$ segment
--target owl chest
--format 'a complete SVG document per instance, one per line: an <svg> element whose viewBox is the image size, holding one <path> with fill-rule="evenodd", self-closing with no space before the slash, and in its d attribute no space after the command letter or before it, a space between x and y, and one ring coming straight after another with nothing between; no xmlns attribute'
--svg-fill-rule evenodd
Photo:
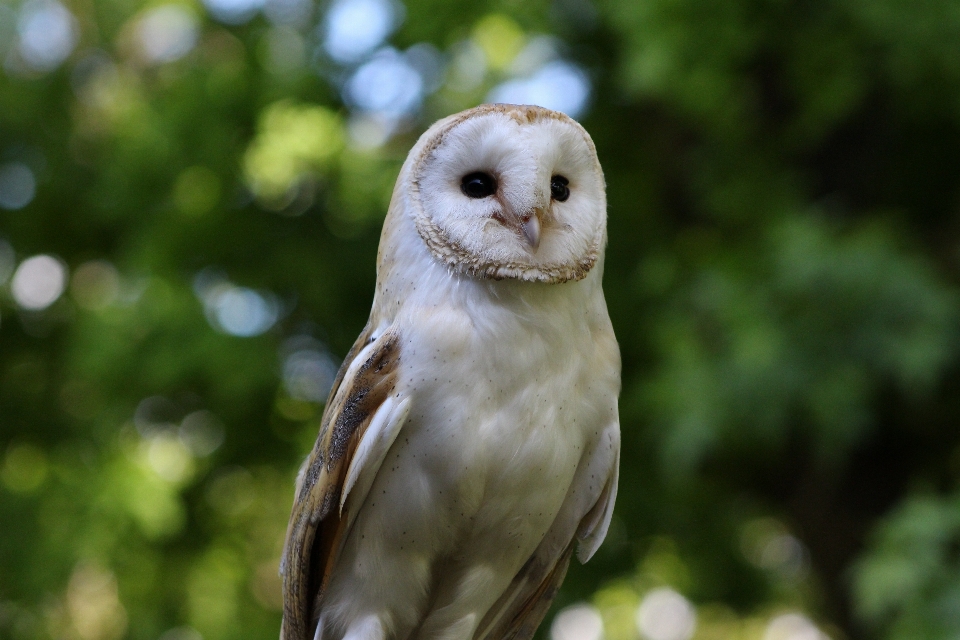
<svg viewBox="0 0 960 640"><path fill-rule="evenodd" d="M585 364L578 355L577 345L526 326L501 321L497 331L484 332L467 323L447 323L441 328L424 326L417 352L407 356L408 378L415 400L405 432L409 437L405 453L423 474L424 484L438 493L444 491L454 512L482 514L484 521L501 521L509 528L509 522L522 517L549 522L562 502L581 457L587 435L590 400L584 396Z"/></svg>

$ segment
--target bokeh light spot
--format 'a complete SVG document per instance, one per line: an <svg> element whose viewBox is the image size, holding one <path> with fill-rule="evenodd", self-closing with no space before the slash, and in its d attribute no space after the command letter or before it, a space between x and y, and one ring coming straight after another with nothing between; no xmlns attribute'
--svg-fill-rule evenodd
<svg viewBox="0 0 960 640"><path fill-rule="evenodd" d="M21 444L12 444L7 448L0 471L0 479L5 487L11 491L18 493L29 493L40 487L47 477L49 467L46 455L42 449L31 444L23 443Z"/></svg>
<svg viewBox="0 0 960 640"><path fill-rule="evenodd" d="M263 9L265 16L273 23L279 25L299 26L305 24L310 18L313 12L313 2L310 0L266 0Z"/></svg>
<svg viewBox="0 0 960 640"><path fill-rule="evenodd" d="M763 640L830 640L810 619L800 613L787 613L775 617L768 623L763 636Z"/></svg>
<svg viewBox="0 0 960 640"><path fill-rule="evenodd" d="M50 71L59 66L70 54L76 45L79 33L74 16L64 5L55 0L30 0L22 6L17 27L19 38L19 52L24 62L35 71Z"/></svg>
<svg viewBox="0 0 960 640"><path fill-rule="evenodd" d="M245 287L229 287L217 294L212 306L217 325L227 333L235 336L248 337L259 335L268 330L277 320L278 312L277 307L256 291Z"/></svg>
<svg viewBox="0 0 960 640"><path fill-rule="evenodd" d="M516 77L524 77L529 76L552 61L559 59L559 50L563 45L556 37L544 35L539 35L531 38L513 60L510 65L509 72Z"/></svg>
<svg viewBox="0 0 960 640"><path fill-rule="evenodd" d="M347 124L347 129L351 145L354 149L365 150L375 149L386 143L396 128L395 120L383 117L376 114L356 113L351 115L350 119Z"/></svg>
<svg viewBox="0 0 960 640"><path fill-rule="evenodd" d="M480 20L476 25L473 32L473 39L481 48L490 67L497 70L502 70L513 60L523 47L525 38L524 33L517 23L505 15L499 14L491 14Z"/></svg>
<svg viewBox="0 0 960 640"><path fill-rule="evenodd" d="M598 610L591 605L582 603L570 606L560 611L553 620L550 630L550 640L601 640L604 636L603 621Z"/></svg>
<svg viewBox="0 0 960 640"><path fill-rule="evenodd" d="M617 581L607 585L595 593L592 600L601 613L605 640L636 640L637 634L635 618L640 599L639 595L631 584L621 581Z"/></svg>
<svg viewBox="0 0 960 640"><path fill-rule="evenodd" d="M187 626L182 626L169 629L160 636L158 640L204 640L202 635L197 630Z"/></svg>
<svg viewBox="0 0 960 640"><path fill-rule="evenodd" d="M342 149L344 140L343 126L338 115L331 110L320 106L296 104L288 101L281 101L268 106L261 115L257 136L246 151L243 161L246 180L255 194L264 201L281 199L304 177L312 173L322 171Z"/></svg>
<svg viewBox="0 0 960 640"><path fill-rule="evenodd" d="M194 279L194 291L203 304L205 313L209 323L217 330L237 337L250 337L262 334L272 327L280 317L280 303L272 293L257 291L249 288L236 286L215 269L205 269L197 274Z"/></svg>
<svg viewBox="0 0 960 640"><path fill-rule="evenodd" d="M191 452L172 431L166 431L155 434L143 443L148 464L153 471L164 480L176 485L180 485L191 478L195 470L195 466Z"/></svg>
<svg viewBox="0 0 960 640"><path fill-rule="evenodd" d="M278 26L267 31L261 43L261 58L265 67L272 72L280 75L291 74L304 66L306 59L306 45L303 38L297 30L286 26Z"/></svg>
<svg viewBox="0 0 960 640"><path fill-rule="evenodd" d="M168 4L152 8L143 15L139 22L137 31L141 53L145 61L152 64L170 62L183 57L195 46L199 35L199 28L197 17L182 5Z"/></svg>
<svg viewBox="0 0 960 640"><path fill-rule="evenodd" d="M96 310L104 308L115 302L119 295L120 289L120 277L115 267L110 263L104 260L93 260L81 264L74 272L71 278L70 289L72 296L80 307L91 310Z"/></svg>
<svg viewBox="0 0 960 640"><path fill-rule="evenodd" d="M688 600L672 589L665 587L651 590L646 594L641 602L636 615L637 628L643 637L652 640L689 640L693 635L696 628L696 613L694 608Z"/></svg>
<svg viewBox="0 0 960 640"><path fill-rule="evenodd" d="M36 190L36 179L31 169L21 162L11 162L0 166L0 208L11 210L17 210L23 208L33 200Z"/></svg>
<svg viewBox="0 0 960 640"><path fill-rule="evenodd" d="M323 27L323 45L325 50L335 61L343 63L355 62L382 44L399 22L398 8L388 0L338 0L331 5L327 12Z"/></svg>
<svg viewBox="0 0 960 640"><path fill-rule="evenodd" d="M225 431L222 423L214 413L206 410L197 410L185 416L178 430L180 440L195 456L202 457L210 455L220 447L225 438Z"/></svg>
<svg viewBox="0 0 960 640"><path fill-rule="evenodd" d="M224 23L234 25L242 24L250 20L264 5L264 0L203 0L203 3L214 18Z"/></svg>
<svg viewBox="0 0 960 640"><path fill-rule="evenodd" d="M450 72L446 84L453 91L466 93L472 91L480 86L486 75L488 66L485 54L478 44L472 40L466 40L454 46Z"/></svg>
<svg viewBox="0 0 960 640"><path fill-rule="evenodd" d="M64 290L67 278L67 269L60 261L50 255L38 255L24 260L19 266L13 276L11 283L11 292L17 304L25 309L35 311L45 309L58 299Z"/></svg>
<svg viewBox="0 0 960 640"><path fill-rule="evenodd" d="M783 570L789 573L794 573L801 567L805 554L804 549L800 541L794 536L787 534L782 534L774 537L767 541L761 553L761 566Z"/></svg>
<svg viewBox="0 0 960 640"><path fill-rule="evenodd" d="M12 45L15 45L17 37L17 12L10 2L0 3L0 55L7 54Z"/></svg>
<svg viewBox="0 0 960 640"><path fill-rule="evenodd" d="M424 93L432 93L441 87L444 77L444 63L443 54L430 43L421 42L412 46L404 52L405 59L421 77Z"/></svg>
<svg viewBox="0 0 960 640"><path fill-rule="evenodd" d="M176 422L175 417L178 411L176 405L168 399L162 396L150 396L140 401L135 410L133 418L135 427L142 437L148 438L160 431L171 428Z"/></svg>
<svg viewBox="0 0 960 640"><path fill-rule="evenodd" d="M494 88L488 96L487 102L536 105L564 113L573 118L579 117L585 109L590 95L590 83L585 73L575 65L564 61L554 61L546 65L528 78L511 80L503 83Z"/></svg>
<svg viewBox="0 0 960 640"><path fill-rule="evenodd" d="M402 54L391 48L386 48L377 53L371 60L357 69L345 86L345 97L350 104L364 111L377 113L388 117L399 118L418 110L423 96L423 81L417 71Z"/></svg>
<svg viewBox="0 0 960 640"><path fill-rule="evenodd" d="M289 397L299 400L318 403L325 402L339 367L318 341L308 336L296 336L285 341L284 348L290 353L285 358L283 364L283 377L284 387Z"/></svg>
<svg viewBox="0 0 960 640"><path fill-rule="evenodd" d="M117 582L114 573L90 563L81 563L75 570L70 579L67 591L67 607L73 628L80 640L114 640L123 636L127 627L127 614L119 599Z"/></svg>
<svg viewBox="0 0 960 640"><path fill-rule="evenodd" d="M793 576L805 568L807 560L807 551L802 542L790 533L782 523L772 518L756 518L746 523L741 530L740 539L740 546L745 558L754 565L763 569L777 571L788 576Z"/></svg>

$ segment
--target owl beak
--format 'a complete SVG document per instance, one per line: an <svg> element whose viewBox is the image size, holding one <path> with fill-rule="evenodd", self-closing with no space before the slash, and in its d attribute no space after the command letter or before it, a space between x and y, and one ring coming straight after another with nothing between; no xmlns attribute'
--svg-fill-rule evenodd
<svg viewBox="0 0 960 640"><path fill-rule="evenodd" d="M541 232L541 224L540 220L541 212L537 210L525 217L521 217L520 222L521 231L530 248L535 253L539 247Z"/></svg>

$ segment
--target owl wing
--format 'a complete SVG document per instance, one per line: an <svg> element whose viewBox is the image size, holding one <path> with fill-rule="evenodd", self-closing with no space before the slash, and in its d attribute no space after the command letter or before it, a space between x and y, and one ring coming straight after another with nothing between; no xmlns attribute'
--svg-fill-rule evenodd
<svg viewBox="0 0 960 640"><path fill-rule="evenodd" d="M518 573L504 593L487 613L474 634L474 640L529 640L534 634L548 610L565 576L575 545L579 542L578 558L583 562L589 560L604 539L611 520L617 491L620 448L619 424L615 422L606 428L592 450L583 458L560 511L546 535L531 557Z"/></svg>
<svg viewBox="0 0 960 640"><path fill-rule="evenodd" d="M319 614L318 604L357 512L368 492L388 450L406 419L410 401L409 396L403 398L395 391L399 368L400 346L399 333L391 327L380 333L368 325L361 334L343 363L330 393L315 446L300 471L280 569L283 580L284 613L280 640L310 640Z"/></svg>

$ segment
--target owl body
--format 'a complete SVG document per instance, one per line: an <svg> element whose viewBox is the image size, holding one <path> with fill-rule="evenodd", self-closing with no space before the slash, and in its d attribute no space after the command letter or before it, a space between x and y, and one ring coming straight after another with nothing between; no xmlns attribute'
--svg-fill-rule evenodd
<svg viewBox="0 0 960 640"><path fill-rule="evenodd" d="M370 321L344 365L328 404L318 444L301 473L284 558L285 600L284 639L342 640L524 638L533 634L562 579L576 540L583 560L589 557L603 539L615 498L619 443L617 408L620 360L601 289L605 213L599 164L600 212L591 209L596 229L579 229L578 220L550 212L550 178L558 171L522 130L543 118L551 125L557 114L540 109L496 106L442 120L422 137L401 172L381 238L377 289ZM498 194L469 200L504 199L477 213L457 211L455 200L467 192L462 178L480 170L494 175ZM453 211L453 219L429 214L431 210ZM587 179L570 183L588 191ZM558 118L568 135L571 120ZM437 184L454 185L445 194Z"/></svg>

